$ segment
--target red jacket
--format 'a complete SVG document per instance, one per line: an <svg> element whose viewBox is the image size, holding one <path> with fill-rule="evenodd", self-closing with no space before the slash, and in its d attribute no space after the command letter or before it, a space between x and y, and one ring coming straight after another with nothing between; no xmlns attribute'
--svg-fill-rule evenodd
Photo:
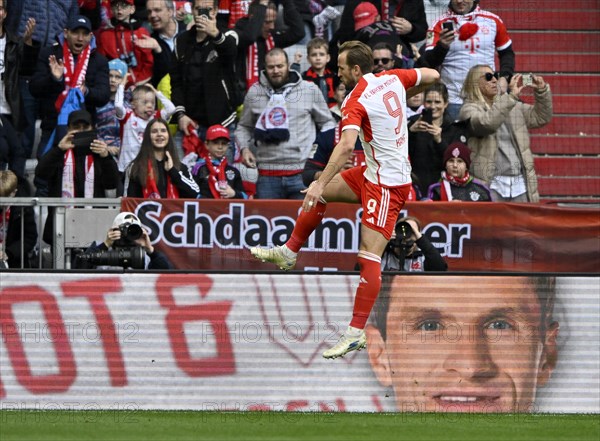
<svg viewBox="0 0 600 441"><path fill-rule="evenodd" d="M102 30L99 35L97 46L100 53L107 57L109 61L116 58L124 61L128 64L131 77L126 86L141 84L151 79L153 71L153 65L154 61L151 49L144 49L133 44L133 37L141 39L145 36L151 37L149 32L133 19L131 23L124 23L120 22L115 24L113 19L114 28ZM133 61L132 53L136 57Z"/></svg>

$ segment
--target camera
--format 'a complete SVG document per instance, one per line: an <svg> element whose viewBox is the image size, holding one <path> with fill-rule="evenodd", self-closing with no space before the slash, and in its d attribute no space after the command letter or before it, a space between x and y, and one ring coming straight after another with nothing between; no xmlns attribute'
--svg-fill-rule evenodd
<svg viewBox="0 0 600 441"><path fill-rule="evenodd" d="M396 237L390 240L387 246L387 250L395 255L400 261L404 261L405 257L409 254L415 243L413 236L413 230L409 223L405 221L403 221L396 224L395 229Z"/></svg>
<svg viewBox="0 0 600 441"><path fill-rule="evenodd" d="M137 59L133 51L130 52L124 55L124 53L119 56L120 60L125 62L128 66L132 68L136 68L138 64Z"/></svg>
<svg viewBox="0 0 600 441"><path fill-rule="evenodd" d="M126 223L120 224L118 228L121 234L121 238L115 241L114 244L115 247L129 247L136 246L135 241L141 238L143 234L143 231L141 226L135 223L125 222Z"/></svg>
<svg viewBox="0 0 600 441"><path fill-rule="evenodd" d="M207 17L208 18L210 18L210 14L211 10L210 8L200 8L196 9L196 14L197 16L201 16L203 15Z"/></svg>
<svg viewBox="0 0 600 441"><path fill-rule="evenodd" d="M522 77L522 85L525 86L530 86L534 83L533 82L532 74L528 73L530 74L523 74Z"/></svg>
<svg viewBox="0 0 600 441"><path fill-rule="evenodd" d="M145 269L145 252L143 248L138 246L134 247L118 248L106 251L79 254L77 258L79 261L77 266L85 268L93 266L116 266L125 268L140 269Z"/></svg>

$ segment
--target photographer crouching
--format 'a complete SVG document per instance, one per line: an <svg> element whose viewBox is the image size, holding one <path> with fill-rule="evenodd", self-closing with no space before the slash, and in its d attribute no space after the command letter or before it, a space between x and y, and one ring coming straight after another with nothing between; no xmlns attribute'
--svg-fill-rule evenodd
<svg viewBox="0 0 600 441"><path fill-rule="evenodd" d="M137 216L130 212L122 212L116 216L111 227L107 233L106 239L98 245L95 241L87 250L77 256L74 267L78 269L110 269L125 268L158 270L173 269L172 265L164 254L154 249L147 231Z"/></svg>
<svg viewBox="0 0 600 441"><path fill-rule="evenodd" d="M381 265L383 271L400 271L411 272L434 271L447 271L448 265L438 251L431 243L427 237L420 232L420 221L414 217L405 217L399 219L396 224L394 232L382 256Z"/></svg>

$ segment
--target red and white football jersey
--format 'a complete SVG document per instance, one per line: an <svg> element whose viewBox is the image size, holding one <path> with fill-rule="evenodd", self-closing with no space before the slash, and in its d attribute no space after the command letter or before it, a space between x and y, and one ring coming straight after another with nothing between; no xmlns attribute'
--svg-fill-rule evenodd
<svg viewBox="0 0 600 441"><path fill-rule="evenodd" d="M406 111L406 89L420 84L421 74L418 69L403 70L393 69L375 75L371 73L363 76L342 104L342 131L350 129L358 130L363 147L367 166L364 175L369 181L379 185L390 187L399 186L411 183L411 168L408 156L408 135Z"/></svg>
<svg viewBox="0 0 600 441"><path fill-rule="evenodd" d="M448 88L450 103L461 104L460 92L469 69L475 65L484 64L494 69L495 65L495 51L505 49L512 43L505 26L501 19L496 15L477 7L473 12L463 15L449 13L441 17L428 33L426 50L432 50L437 43L444 22L452 22L457 35L452 43L441 67L440 74L441 80ZM461 33L466 40L461 41L459 37Z"/></svg>

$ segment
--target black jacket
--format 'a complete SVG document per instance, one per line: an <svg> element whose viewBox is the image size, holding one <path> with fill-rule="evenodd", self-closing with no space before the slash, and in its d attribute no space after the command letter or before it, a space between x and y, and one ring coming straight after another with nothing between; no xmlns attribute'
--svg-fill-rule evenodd
<svg viewBox="0 0 600 441"><path fill-rule="evenodd" d="M157 165L158 175L156 183L161 198L166 198L167 194L167 174L173 184L177 189L179 193L179 198L183 198L193 199L197 198L199 193L199 187L191 175L186 165L181 164L178 171L174 166L167 172L164 170L164 161L159 161ZM143 186L136 177L130 176L129 184L126 190L127 197L139 198L143 198Z"/></svg>
<svg viewBox="0 0 600 441"><path fill-rule="evenodd" d="M64 79L59 82L52 77L48 61L49 55L54 55L58 61L63 59L62 42L42 49L39 54L35 71L30 81L29 86L31 94L40 101L42 120L41 129L51 131L56 127L58 114L55 108L55 101L65 88ZM108 62L104 56L92 48L85 79L85 85L88 91L85 97L85 107L95 120L96 108L104 106L110 99L110 89L108 75Z"/></svg>
<svg viewBox="0 0 600 441"><path fill-rule="evenodd" d="M236 116L235 111L238 99L235 95L235 63L237 51L237 34L231 30L220 34L214 39L208 38L200 43L196 43L196 31L194 27L176 38L175 53L176 62L171 70L171 99L176 107L176 118L184 113L204 127L216 124L227 126L234 122Z"/></svg>
<svg viewBox="0 0 600 441"><path fill-rule="evenodd" d="M62 176L64 165L64 153L56 144L44 155L38 159L38 164L35 171L35 176L48 182L48 197L62 197ZM106 190L116 189L119 181L118 166L110 154L105 159L94 153L94 198L106 198ZM84 197L85 179L85 156L75 155L75 197L80 198ZM46 243L51 244L53 240L53 228L54 210L50 209L47 219L44 231L43 238Z"/></svg>
<svg viewBox="0 0 600 441"><path fill-rule="evenodd" d="M40 49L39 45L29 46L25 44L22 38L17 38L10 33L6 32L6 46L4 56L4 63L5 69L3 78L5 89L5 98L11 109L12 119L14 125L18 130L22 130L25 125L25 120L23 116L23 104L21 98L19 82L19 76L28 77L32 75L35 67L35 61L38 55Z"/></svg>
<svg viewBox="0 0 600 441"><path fill-rule="evenodd" d="M38 236L34 212L33 207L17 207L15 206L11 208L5 241L5 251L8 257L8 262L9 268L30 268L28 255L36 244ZM33 194L27 181L23 178L19 178L16 197L29 197ZM24 265L21 267L21 250L23 250L24 259ZM21 236L21 222L23 219L23 236Z"/></svg>
<svg viewBox="0 0 600 441"><path fill-rule="evenodd" d="M151 37L157 41L161 49L161 53L153 52L154 59L152 80L151 81L152 85L156 88L165 75L169 74L176 62L175 54L165 40L160 37L160 33L156 31L151 33ZM177 22L178 29L177 36L178 36L185 31L185 25L182 26L182 22Z"/></svg>
<svg viewBox="0 0 600 441"><path fill-rule="evenodd" d="M443 155L448 145L457 140L464 142L467 140L467 131L465 122L454 122L446 117L442 123L442 140L439 144L435 142L431 134L424 132L411 132L409 129L409 156L412 168L412 172L416 175L416 179L413 185L417 185L422 195L426 196L429 186L439 181L441 173L444 169L443 159ZM408 123L408 128L420 117L420 113L409 118Z"/></svg>
<svg viewBox="0 0 600 441"><path fill-rule="evenodd" d="M18 136L16 131L10 121L4 116L0 116L0 169L4 169L6 164L8 165L8 169L14 172L19 178L24 176L26 161L26 156L24 148Z"/></svg>

